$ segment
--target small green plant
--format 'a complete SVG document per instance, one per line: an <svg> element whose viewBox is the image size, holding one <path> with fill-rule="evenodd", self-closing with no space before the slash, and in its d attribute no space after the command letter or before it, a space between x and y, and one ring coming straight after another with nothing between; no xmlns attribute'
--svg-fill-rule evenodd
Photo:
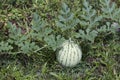
<svg viewBox="0 0 120 80"><path fill-rule="evenodd" d="M13 49L13 50L10 51L14 51L10 53L24 53L27 54L25 53L29 54L29 53L34 51L40 47L38 46L37 46L35 42L31 42L31 39L29 34L22 34L22 29L21 28L17 28L14 24L13 26L12 23L8 22L8 25L7 26L9 30L9 39L6 41L10 42L8 43L12 45Z"/></svg>
<svg viewBox="0 0 120 80"><path fill-rule="evenodd" d="M4 52L8 52L14 48L10 45L9 45L8 41L6 44L4 41L1 41L0 44L0 52ZM1 53L1 54L2 54L3 53Z"/></svg>
<svg viewBox="0 0 120 80"><path fill-rule="evenodd" d="M62 3L62 10L60 10L60 16L59 14L58 19L60 20L56 21L56 25L58 28L58 29L62 34L62 36L69 38L71 37L72 38L75 36L72 34L76 34L75 30L77 29L75 28L79 22L79 19L75 17L74 13L70 12L70 8L66 5L68 4Z"/></svg>
<svg viewBox="0 0 120 80"><path fill-rule="evenodd" d="M115 7L117 6L113 1L111 4L111 0L102 0L101 2L101 6L102 8L101 9L103 13L102 16L105 18L113 20L118 21L119 18L118 17L120 14L120 9Z"/></svg>

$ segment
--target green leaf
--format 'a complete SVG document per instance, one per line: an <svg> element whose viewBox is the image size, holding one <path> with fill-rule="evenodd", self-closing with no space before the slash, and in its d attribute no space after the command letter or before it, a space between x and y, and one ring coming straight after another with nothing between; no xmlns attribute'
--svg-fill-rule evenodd
<svg viewBox="0 0 120 80"><path fill-rule="evenodd" d="M56 49L56 45L55 36L54 35L50 35L50 36L44 38L44 39L49 46L52 47L53 51L54 50Z"/></svg>
<svg viewBox="0 0 120 80"><path fill-rule="evenodd" d="M82 38L83 40L87 40L93 43L94 43L94 41L97 36L98 32L94 30L91 31L88 27L88 29L85 30L87 31L79 30L79 34L76 36Z"/></svg>
<svg viewBox="0 0 120 80"><path fill-rule="evenodd" d="M23 53L27 54L32 53L36 50L40 48L34 43L36 42L30 42L26 41L24 42L19 45L20 49L22 52Z"/></svg>
<svg viewBox="0 0 120 80"><path fill-rule="evenodd" d="M60 47L60 45L65 39L59 35L57 36L51 35L49 36L44 38L44 39L49 46L55 51L58 47L59 45Z"/></svg>
<svg viewBox="0 0 120 80"><path fill-rule="evenodd" d="M117 21L118 21L119 18L118 17L120 14L120 9L116 7L118 6L113 2L110 1L112 0L101 0L101 5L102 9L101 7L103 17L106 18L111 19Z"/></svg>
<svg viewBox="0 0 120 80"><path fill-rule="evenodd" d="M0 52L7 52L13 49L13 47L7 42L1 41L0 44Z"/></svg>
<svg viewBox="0 0 120 80"><path fill-rule="evenodd" d="M63 14L68 14L70 12L70 8L68 8L67 4L63 3L62 4L62 9L64 9L60 12Z"/></svg>
<svg viewBox="0 0 120 80"><path fill-rule="evenodd" d="M76 25L80 22L78 18L76 18L74 13L70 12L70 8L64 3L62 5L62 10L60 11L60 15L58 16L58 20L56 20L56 24L58 28L59 26L59 28L62 32L60 33L64 34L62 33L69 30L71 31L75 29ZM72 34L69 32L68 32L68 33ZM72 38L72 35L71 36Z"/></svg>
<svg viewBox="0 0 120 80"><path fill-rule="evenodd" d="M46 22L42 20L42 19L38 14L34 13L33 16L32 23L31 21L32 27L32 29L38 32L42 30L41 29L45 27L47 24Z"/></svg>
<svg viewBox="0 0 120 80"><path fill-rule="evenodd" d="M112 32L114 35L116 32L117 28L119 28L119 26L116 22L115 25L113 22L112 26L110 22L106 22L106 25L104 25L97 29L97 30L99 33L103 33L104 31L104 33L108 32Z"/></svg>
<svg viewBox="0 0 120 80"><path fill-rule="evenodd" d="M88 2L89 1L84 0L83 4L84 6L82 9L82 13L79 14L79 15L81 18L79 23L81 24L84 29L88 28L93 29L91 28L95 28L99 25L98 21L101 21L102 18L103 17L97 14L97 10L96 10L93 8L92 7Z"/></svg>
<svg viewBox="0 0 120 80"><path fill-rule="evenodd" d="M58 17L60 21L66 22L66 20L63 16L59 15Z"/></svg>
<svg viewBox="0 0 120 80"><path fill-rule="evenodd" d="M59 34L56 38L56 43L57 49L65 40L65 38L60 35Z"/></svg>

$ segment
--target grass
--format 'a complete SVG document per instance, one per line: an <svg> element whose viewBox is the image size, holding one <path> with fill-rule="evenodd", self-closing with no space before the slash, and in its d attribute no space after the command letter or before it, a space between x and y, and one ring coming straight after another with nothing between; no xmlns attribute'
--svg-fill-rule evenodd
<svg viewBox="0 0 120 80"><path fill-rule="evenodd" d="M56 57L56 53L53 51L47 50L45 47L41 52L40 50L37 54L33 54L30 56L21 53L16 55L4 54L0 53L0 80L120 80L120 45L119 39L120 41L120 36L110 39L106 39L101 41L99 40L92 44L93 45L86 44L88 45L81 44L83 55L81 62L75 67L71 68L67 68L62 66L57 62ZM19 27L23 28L26 26L30 26L30 22L32 18L31 16L33 12L37 12L41 17L47 21L48 21L49 25L54 26L54 22L56 17L58 16L58 12L60 8L60 1L58 0L53 0L52 2L47 0L43 1L44 0L37 0L42 2L40 3L42 4L36 3L35 2L35 1L30 2L29 0L28 1L24 1L18 0L16 2L13 0L12 1L8 0L2 0L0 3L0 33L1 31L0 37L4 34L8 35L7 31L4 31L7 21L11 21L12 23L17 25ZM74 6L71 7L72 11L76 10L79 7L83 5L78 5L77 1L72 3L69 1L64 1L67 3ZM0 39L1 41L5 39L5 37L1 37Z"/></svg>
<svg viewBox="0 0 120 80"><path fill-rule="evenodd" d="M69 68L63 67L57 62L55 58L53 58L53 55L47 56L45 56L49 54L47 52L42 55L36 55L38 54L31 56L27 56L23 54L15 55L16 56L6 55L1 55L0 57L1 61L0 68L0 76L1 80L23 80L21 79L26 80L119 80L120 78L120 59L119 61L120 56L118 51L117 48L116 42L111 42L113 43L108 46L104 47L99 46L95 49L87 54L83 53L83 57L81 63L77 65L77 66L73 68ZM115 50L113 47L114 44ZM100 43L99 45L101 45ZM118 48L120 48L119 46Z"/></svg>

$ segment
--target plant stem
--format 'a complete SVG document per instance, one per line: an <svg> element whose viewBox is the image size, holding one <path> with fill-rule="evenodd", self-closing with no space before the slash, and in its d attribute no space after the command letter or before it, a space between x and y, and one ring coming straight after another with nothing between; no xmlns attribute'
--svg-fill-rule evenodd
<svg viewBox="0 0 120 80"><path fill-rule="evenodd" d="M44 46L34 51L35 52L37 52L41 50L46 47L48 46L46 45L44 45Z"/></svg>

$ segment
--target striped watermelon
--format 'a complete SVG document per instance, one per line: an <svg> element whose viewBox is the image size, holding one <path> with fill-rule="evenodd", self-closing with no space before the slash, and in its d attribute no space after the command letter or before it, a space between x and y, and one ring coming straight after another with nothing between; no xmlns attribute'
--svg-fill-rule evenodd
<svg viewBox="0 0 120 80"><path fill-rule="evenodd" d="M63 43L61 46L61 47L57 54L57 59L59 63L66 67L73 67L77 65L80 61L82 56L82 52L78 45L74 43L70 38L69 40L67 40L64 42Z"/></svg>

